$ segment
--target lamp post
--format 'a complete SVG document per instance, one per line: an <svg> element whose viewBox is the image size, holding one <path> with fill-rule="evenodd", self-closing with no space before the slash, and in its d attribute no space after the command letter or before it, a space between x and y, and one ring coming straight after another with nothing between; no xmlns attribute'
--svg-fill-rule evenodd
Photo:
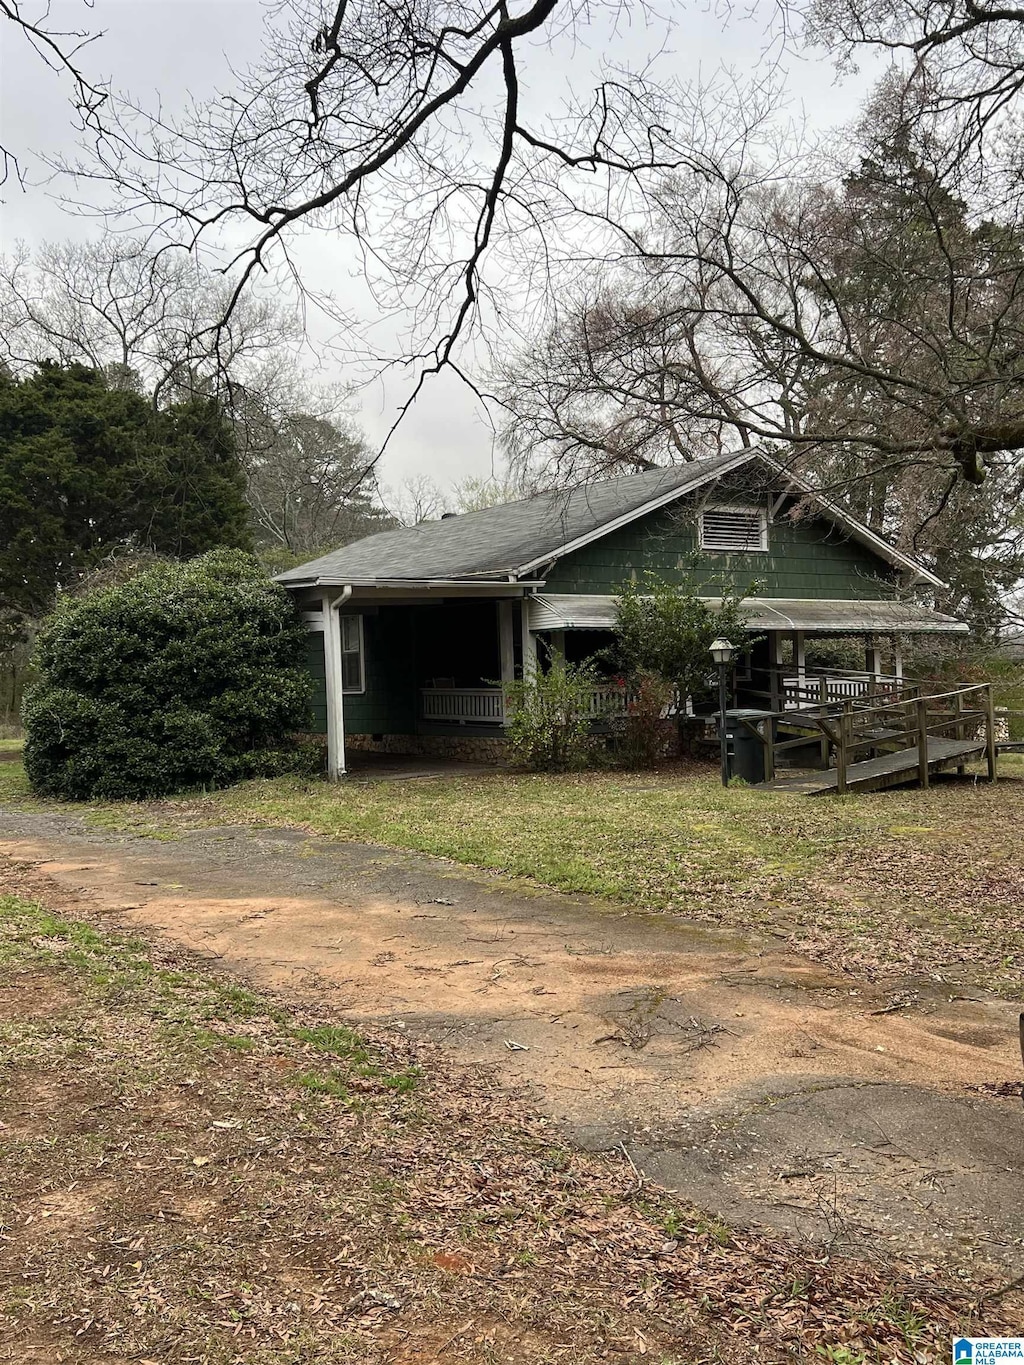
<svg viewBox="0 0 1024 1365"><path fill-rule="evenodd" d="M710 647L711 656L718 669L719 685L719 719L721 774L723 786L728 786L729 781L728 760L728 742L726 728L727 688L727 669L735 652L735 647L727 639L719 637L714 640Z"/></svg>

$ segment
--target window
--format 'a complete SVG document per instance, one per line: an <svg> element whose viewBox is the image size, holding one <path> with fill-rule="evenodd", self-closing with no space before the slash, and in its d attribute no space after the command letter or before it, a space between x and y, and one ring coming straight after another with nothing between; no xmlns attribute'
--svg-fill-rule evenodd
<svg viewBox="0 0 1024 1365"><path fill-rule="evenodd" d="M750 507L709 507L702 511L700 521L700 547L706 550L739 552L766 551L768 547L767 514L764 508Z"/></svg>
<svg viewBox="0 0 1024 1365"><path fill-rule="evenodd" d="M363 626L362 615L342 615L340 619L342 674L342 688L345 693L364 691L363 660Z"/></svg>

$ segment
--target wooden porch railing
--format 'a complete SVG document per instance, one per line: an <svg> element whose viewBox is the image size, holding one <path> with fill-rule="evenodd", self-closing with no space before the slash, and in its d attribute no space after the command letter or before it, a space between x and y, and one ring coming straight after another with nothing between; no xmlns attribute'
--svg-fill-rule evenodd
<svg viewBox="0 0 1024 1365"><path fill-rule="evenodd" d="M454 688L421 688L421 717L426 720L449 723L503 724L506 717L505 699L501 688ZM621 714L626 711L630 698L626 688L619 684L596 685L592 691L586 712L593 721L607 715Z"/></svg>
<svg viewBox="0 0 1024 1365"><path fill-rule="evenodd" d="M966 750L961 756L949 746L929 748L929 740L953 740L986 757L989 778L995 781L997 747L996 721L991 684L967 685L930 693L924 685L902 681L886 695L862 693L837 700L827 700L819 681L819 700L775 712L750 729L765 745L766 781L774 780L777 756L788 751L807 748L808 743L820 742L823 767L835 766L837 792L846 792L852 767L865 759L917 749L917 777L924 788L930 782L930 762L957 762L970 756ZM795 731L794 738L780 739L778 735Z"/></svg>
<svg viewBox="0 0 1024 1365"><path fill-rule="evenodd" d="M887 698L900 695L910 681L901 677L843 669L808 669L802 674L795 673L791 666L775 668L755 668L747 680L737 679L737 690L749 699L758 701L770 710L798 709L807 706L814 707L851 698Z"/></svg>
<svg viewBox="0 0 1024 1365"><path fill-rule="evenodd" d="M426 688L421 690L421 714L424 719L429 720L462 723L487 723L500 724L504 722L504 697L500 688Z"/></svg>

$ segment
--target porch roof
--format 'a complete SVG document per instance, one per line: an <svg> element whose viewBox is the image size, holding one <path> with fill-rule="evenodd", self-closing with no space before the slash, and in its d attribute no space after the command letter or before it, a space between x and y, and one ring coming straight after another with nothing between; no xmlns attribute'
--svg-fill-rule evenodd
<svg viewBox="0 0 1024 1365"><path fill-rule="evenodd" d="M896 600L751 598L743 601L748 627L751 631L790 630L831 634L900 633L965 633L970 629L967 624L922 605ZM529 600L529 625L532 630L610 629L614 626L617 600L615 596L539 594ZM707 598L708 604L717 607L722 599Z"/></svg>

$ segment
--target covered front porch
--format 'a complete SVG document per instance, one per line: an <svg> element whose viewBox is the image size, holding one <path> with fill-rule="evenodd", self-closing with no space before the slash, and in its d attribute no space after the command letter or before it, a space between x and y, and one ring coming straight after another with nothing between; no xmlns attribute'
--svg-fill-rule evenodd
<svg viewBox="0 0 1024 1365"><path fill-rule="evenodd" d="M545 595L513 583L499 589L492 583L484 587L445 585L412 593L378 588L321 596L318 606L308 602L304 615L310 632L310 665L318 684L316 703L318 726L328 736L329 770L334 777L346 772L346 754L354 750L496 761L504 748L508 685L561 654L572 663L603 655L607 676L592 690L591 713L595 722L626 712L631 701L627 687L615 676L611 653L615 615L614 597ZM959 624L913 604L890 601L747 599L750 646L739 653L730 680L730 704L775 713L855 699L882 697L903 686L901 639L905 634L965 629ZM815 641L840 638L856 651L856 666L818 666L813 659ZM717 709L710 699L678 698L669 711L691 713Z"/></svg>

